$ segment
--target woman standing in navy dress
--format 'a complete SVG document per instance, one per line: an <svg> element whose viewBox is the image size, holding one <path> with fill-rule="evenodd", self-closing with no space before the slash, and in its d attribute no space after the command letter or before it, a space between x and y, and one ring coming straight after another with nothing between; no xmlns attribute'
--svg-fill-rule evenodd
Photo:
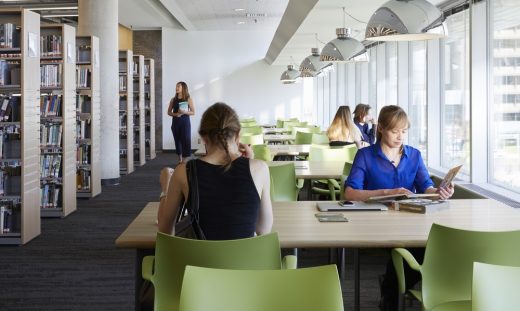
<svg viewBox="0 0 520 311"><path fill-rule="evenodd" d="M194 104L189 94L187 84L181 81L176 84L176 96L170 101L168 109L168 115L172 117L172 122L171 129L174 137L176 153L179 157L179 163L181 163L191 155L191 125L189 116L191 116L195 114Z"/></svg>

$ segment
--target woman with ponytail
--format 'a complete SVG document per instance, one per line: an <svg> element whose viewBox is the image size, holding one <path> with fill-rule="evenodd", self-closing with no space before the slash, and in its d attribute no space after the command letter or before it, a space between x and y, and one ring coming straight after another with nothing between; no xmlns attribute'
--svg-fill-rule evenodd
<svg viewBox="0 0 520 311"><path fill-rule="evenodd" d="M207 240L223 240L245 238L270 232L273 220L270 196L270 184L269 171L265 162L252 159L252 152L250 147L239 143L240 125L236 112L230 107L223 103L216 103L208 108L202 116L199 133L206 146L207 154L203 157L195 160L199 191L199 222ZM186 172L186 165L183 163L176 167L175 171L169 168L162 169L160 180L162 189L158 217L159 231L170 234L174 234L173 229L175 219L180 206L188 198L189 188Z"/></svg>

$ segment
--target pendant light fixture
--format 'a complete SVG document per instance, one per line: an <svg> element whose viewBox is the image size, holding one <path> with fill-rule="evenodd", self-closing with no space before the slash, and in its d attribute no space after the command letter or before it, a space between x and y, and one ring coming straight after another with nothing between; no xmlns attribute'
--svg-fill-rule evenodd
<svg viewBox="0 0 520 311"><path fill-rule="evenodd" d="M365 34L366 40L377 41L411 41L436 39L444 37L448 34L444 22L445 16L439 9L429 2L425 0L390 0L377 9L371 17L367 25Z"/></svg>
<svg viewBox="0 0 520 311"><path fill-rule="evenodd" d="M311 77L315 77L319 75L328 71L332 68L332 63L328 62L324 62L320 60L320 55L318 45L318 39L317 34L315 34L316 40L316 47L311 49L311 54L302 61L299 68L302 78Z"/></svg>
<svg viewBox="0 0 520 311"><path fill-rule="evenodd" d="M285 84L291 84L296 82L300 76L300 72L297 70L295 70L293 65L288 65L287 67L288 69L282 73L280 80Z"/></svg>
<svg viewBox="0 0 520 311"><path fill-rule="evenodd" d="M339 62L368 62L368 54L363 44L357 40L351 37L351 31L349 28L345 28L345 16L346 14L344 6L343 8L343 28L337 28L336 31L337 38L326 44L321 53L320 58L321 61Z"/></svg>

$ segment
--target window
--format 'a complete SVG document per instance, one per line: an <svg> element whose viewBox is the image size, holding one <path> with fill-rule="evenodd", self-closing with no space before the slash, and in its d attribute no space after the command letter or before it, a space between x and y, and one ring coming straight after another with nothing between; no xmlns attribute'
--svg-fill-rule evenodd
<svg viewBox="0 0 520 311"><path fill-rule="evenodd" d="M447 17L446 22L448 29L449 37L445 38L441 47L441 52L443 56L444 66L442 91L441 96L441 161L442 167L447 169L460 164L464 164L461 176L463 178L469 179L470 169L470 127L469 74L469 10L463 11Z"/></svg>
<svg viewBox="0 0 520 311"><path fill-rule="evenodd" d="M491 43L493 47L491 61L494 67L491 71L491 101L489 105L489 135L490 139L489 154L490 161L489 170L490 183L516 191L520 191L520 167L518 159L520 159L520 50L520 21L517 17L520 13L520 7L517 0L493 0L492 5L492 22Z"/></svg>
<svg viewBox="0 0 520 311"><path fill-rule="evenodd" d="M385 51L385 67L385 88L386 92L385 105L399 105L398 100L398 72L397 68L398 64L397 57L397 42L386 42L385 45L386 50Z"/></svg>
<svg viewBox="0 0 520 311"><path fill-rule="evenodd" d="M411 97L409 101L409 106L408 113L411 125L409 132L409 144L420 150L426 163L427 161L427 92L427 85L426 81L427 75L426 52L426 44L423 40L416 42L411 42L410 65L409 67L411 75L410 80L410 93Z"/></svg>

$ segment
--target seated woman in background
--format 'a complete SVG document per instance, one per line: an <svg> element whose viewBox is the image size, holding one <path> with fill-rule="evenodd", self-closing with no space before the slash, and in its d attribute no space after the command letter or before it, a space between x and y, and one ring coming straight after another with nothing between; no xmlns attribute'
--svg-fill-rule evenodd
<svg viewBox="0 0 520 311"><path fill-rule="evenodd" d="M265 162L252 159L252 153L250 147L240 144L239 140L240 124L236 112L230 107L223 103L216 103L208 108L202 116L200 126L199 133L206 146L207 155L195 160L196 164L199 193L199 223L207 240L221 240L245 238L270 232L273 220L270 196L270 179L268 167ZM168 167L162 170L160 179L162 191L158 214L158 221L159 231L164 233L173 234L175 219L180 207L188 197L189 189L186 172L186 166L183 162L174 171Z"/></svg>
<svg viewBox="0 0 520 311"><path fill-rule="evenodd" d="M422 158L420 151L403 143L405 137L410 124L406 112L399 107L391 105L383 107L379 115L377 131L377 143L358 151L356 155L349 175L345 183L345 199L355 201L364 201L371 197L376 196L396 194L427 193L438 193L441 199L448 199L453 195L454 191L453 185L443 188L435 188ZM387 264L386 273L382 282L381 289L382 299L380 305L381 310L397 310L398 294L398 288L396 275L391 259ZM406 284L409 289L420 280L420 274L405 265ZM424 254L424 248L410 249L416 259L422 261Z"/></svg>
<svg viewBox="0 0 520 311"><path fill-rule="evenodd" d="M359 148L363 147L361 140L361 134L358 129L354 124L352 120L350 109L348 106L340 106L337 111L333 120L330 126L327 131L327 135L329 139L329 146L343 146L347 145L354 144Z"/></svg>
<svg viewBox="0 0 520 311"><path fill-rule="evenodd" d="M361 133L363 141L369 144L374 144L376 139L376 133L375 135L377 124L374 119L369 113L371 106L364 104L358 104L354 110L354 122L359 129ZM371 123L371 126L368 124Z"/></svg>

